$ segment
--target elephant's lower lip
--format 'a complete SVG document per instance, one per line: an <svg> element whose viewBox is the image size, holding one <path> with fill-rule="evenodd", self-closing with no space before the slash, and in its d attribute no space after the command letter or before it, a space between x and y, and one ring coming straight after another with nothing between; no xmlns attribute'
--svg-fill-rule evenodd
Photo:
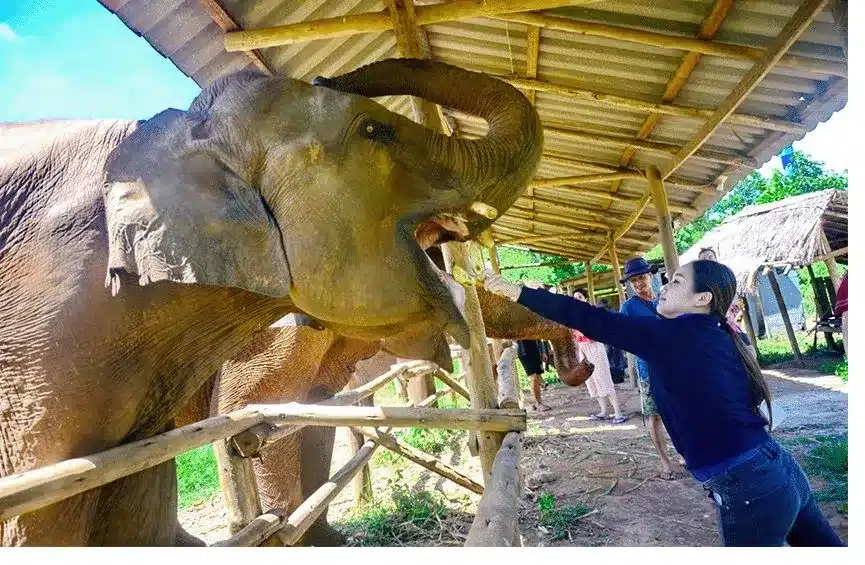
<svg viewBox="0 0 865 565"><path fill-rule="evenodd" d="M441 213L419 224L415 230L415 238L422 249L425 250L433 246L447 241L458 240L463 240L470 235L466 220L461 214Z"/></svg>

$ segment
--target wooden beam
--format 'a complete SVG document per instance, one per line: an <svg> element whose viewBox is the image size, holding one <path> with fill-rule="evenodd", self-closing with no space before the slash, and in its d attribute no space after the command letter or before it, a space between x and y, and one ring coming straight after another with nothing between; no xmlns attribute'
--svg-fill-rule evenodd
<svg viewBox="0 0 865 565"><path fill-rule="evenodd" d="M769 283L776 300L790 344L800 366L804 366L804 362L789 315L774 269L769 269L768 274Z"/></svg>
<svg viewBox="0 0 865 565"><path fill-rule="evenodd" d="M513 545L515 532L518 526L518 515L520 504L520 478L521 434L511 433L506 436L496 457L489 485L481 499L465 543L465 547L509 547Z"/></svg>
<svg viewBox="0 0 865 565"><path fill-rule="evenodd" d="M616 26L561 17L550 16L533 13L514 13L506 15L487 16L500 20L579 34L587 36L601 37L669 49L673 49L738 60L759 61L766 55L769 49L725 43ZM843 61L821 59L809 57L786 55L780 60L780 66L813 73L846 77L848 71Z"/></svg>
<svg viewBox="0 0 865 565"><path fill-rule="evenodd" d="M750 308L748 304L747 296L742 296L743 310L744 315L743 319L749 340L754 348L758 363L760 362L761 355L759 349L757 341L757 335L754 329L751 317ZM756 296L757 300L759 300L759 296Z"/></svg>
<svg viewBox="0 0 865 565"><path fill-rule="evenodd" d="M502 351L497 352L498 396L497 403L499 408L506 409L520 409L520 398L516 368L517 349L516 342L511 341L509 348L498 347Z"/></svg>
<svg viewBox="0 0 865 565"><path fill-rule="evenodd" d="M594 275L591 269L592 263L589 261L585 263L587 286L587 290L588 296L586 297L590 304L596 305L597 303L595 295Z"/></svg>
<svg viewBox="0 0 865 565"><path fill-rule="evenodd" d="M823 246L825 250L823 260L827 267L831 282L836 291L840 285L842 279L839 272L836 261L832 252L830 243L825 233L825 231L821 230L821 237Z"/></svg>
<svg viewBox="0 0 865 565"><path fill-rule="evenodd" d="M308 498L285 520L285 524L276 534L285 546L295 545L316 520L328 507L332 501L358 472L366 465L373 455L378 445L370 441L364 444L358 452L323 485Z"/></svg>
<svg viewBox="0 0 865 565"><path fill-rule="evenodd" d="M222 29L222 31L228 33L237 31L241 29L236 22L221 5L218 0L199 0L200 4L209 15L216 25ZM266 74L271 75L275 74L266 62L260 52L254 48L249 50L244 50L244 54L251 59L254 65L260 70Z"/></svg>
<svg viewBox="0 0 865 565"><path fill-rule="evenodd" d="M489 432L523 431L525 427L525 412L488 409L440 409L413 407L370 407L348 406L328 406L320 404L303 404L290 403L269 405L250 405L249 408L262 415L265 422L275 426L298 424L321 426L353 426L376 425L392 427L411 427L449 429L462 429Z"/></svg>
<svg viewBox="0 0 865 565"><path fill-rule="evenodd" d="M664 168L662 178L670 177L688 158L693 156L727 118L741 105L760 82L783 57L787 51L806 30L812 21L825 7L829 0L803 0L801 5L778 35L756 61L754 65L715 111L713 115L698 131L689 142L678 151Z"/></svg>
<svg viewBox="0 0 865 565"><path fill-rule="evenodd" d="M668 81L661 99L662 103L669 104L676 98L702 57L702 54L692 51L685 54L677 69ZM726 17L728 11L732 5L733 0L716 0L710 12L701 24L698 34L698 39L705 40L712 40ZM640 139L647 139L652 133L662 117L661 113L652 111L647 117L635 136ZM630 164L635 154L634 148L628 147L620 157L619 164L624 167ZM614 182L610 189L614 193L618 192L621 182Z"/></svg>
<svg viewBox="0 0 865 565"><path fill-rule="evenodd" d="M426 469L463 487L477 494L483 494L484 487L463 473L449 466L438 459L400 440L383 429L379 429L367 427L357 428L357 431L377 444L421 466Z"/></svg>
<svg viewBox="0 0 865 565"><path fill-rule="evenodd" d="M281 510L272 510L257 517L253 520L244 528L225 540L212 544L211 547L257 547L277 532L284 525L286 517Z"/></svg>
<svg viewBox="0 0 865 565"><path fill-rule="evenodd" d="M124 477L158 465L188 451L235 434L264 421L263 415L253 410L243 409L192 424L155 436L137 441L84 457L71 459L14 475L0 478L0 521L41 508Z"/></svg>
<svg viewBox="0 0 865 565"><path fill-rule="evenodd" d="M433 375L452 390L467 400L470 400L469 392L458 382L443 370L440 369Z"/></svg>
<svg viewBox="0 0 865 565"><path fill-rule="evenodd" d="M527 26L526 33L526 77L529 79L535 79L537 76L539 54L540 28L533 26ZM535 105L536 93L536 89L524 89L526 92L531 104Z"/></svg>
<svg viewBox="0 0 865 565"><path fill-rule="evenodd" d="M608 245L610 259L615 279L614 282L618 293L620 304L625 302L625 295L623 286L620 282L622 275L617 252L615 238L611 234Z"/></svg>
<svg viewBox="0 0 865 565"><path fill-rule="evenodd" d="M666 270L670 277L678 269L679 265L678 255L675 243L670 212L665 189L658 168L650 164L646 169L646 176L648 180L649 190L654 204Z"/></svg>
<svg viewBox="0 0 865 565"><path fill-rule="evenodd" d="M475 286L466 286L463 314L470 329L469 363L465 370L465 381L470 394L472 408L479 409L494 409L497 405L497 391L487 344L485 327ZM477 434L479 456L485 484L489 480L495 458L505 434L485 431ZM452 273L454 268L459 267L471 273L470 246L477 244L469 243L450 243L442 246L445 264L448 272Z"/></svg>
<svg viewBox="0 0 865 565"><path fill-rule="evenodd" d="M630 230L638 218L642 215L650 200L650 196L647 190L647 192L640 201L635 211L628 218L618 230L611 234L611 242L614 243ZM609 246L605 246L593 258L593 262L597 261L603 257L610 249Z"/></svg>
<svg viewBox="0 0 865 565"><path fill-rule="evenodd" d="M252 30L236 31L225 35L225 49L230 52L281 46L301 42L372 32L380 32L395 29L389 14L386 10L381 12L377 12L349 15ZM450 21L454 21L522 11L541 10L564 6L577 6L599 1L600 0L499 0L492 2L481 0L459 0L453 2L415 7L416 23L420 26Z"/></svg>
<svg viewBox="0 0 865 565"><path fill-rule="evenodd" d="M658 103L615 95L608 93L577 88L536 79L510 76L498 76L503 80L518 88L530 92L547 92L585 101L594 102L609 106L679 117L699 119L707 119L712 117L714 109L689 107L672 104L668 102ZM776 119L755 115L741 114L737 113L730 116L728 123L738 125L789 133L805 134L808 130L805 126L794 121ZM533 25L529 29L539 29Z"/></svg>
<svg viewBox="0 0 865 565"><path fill-rule="evenodd" d="M552 266L561 266L579 263L582 261L549 261L547 262L542 262L533 264L529 264L509 266L502 267L502 270L521 269L528 268L532 268Z"/></svg>
<svg viewBox="0 0 865 565"><path fill-rule="evenodd" d="M643 174L638 171L621 171L621 172L576 176L532 180L531 186L535 188L552 187L557 186L568 185L575 186L585 184L605 183L616 180L631 179L638 179L643 178Z"/></svg>
<svg viewBox="0 0 865 565"><path fill-rule="evenodd" d="M551 222L555 225L562 227L567 227L578 226L582 228L590 228L605 231L610 230L612 226L607 223L561 215L549 212L523 208L515 206L508 210L508 215L515 218L535 220L535 218Z"/></svg>

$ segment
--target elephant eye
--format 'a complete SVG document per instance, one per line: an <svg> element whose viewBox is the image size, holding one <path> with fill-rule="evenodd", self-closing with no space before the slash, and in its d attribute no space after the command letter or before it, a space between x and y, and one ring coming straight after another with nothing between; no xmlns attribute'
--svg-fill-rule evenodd
<svg viewBox="0 0 865 565"><path fill-rule="evenodd" d="M373 120L364 120L360 126L360 132L364 137L373 141L389 144L395 142L397 138L397 133L390 125Z"/></svg>

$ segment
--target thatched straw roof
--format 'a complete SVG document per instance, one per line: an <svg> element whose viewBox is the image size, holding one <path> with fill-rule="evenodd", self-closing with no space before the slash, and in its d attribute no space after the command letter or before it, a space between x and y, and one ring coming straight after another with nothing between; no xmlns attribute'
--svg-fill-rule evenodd
<svg viewBox="0 0 865 565"><path fill-rule="evenodd" d="M753 294L756 289L756 275L763 266L808 265L820 260L832 251L847 248L848 192L843 190L825 190L806 194L763 205L749 206L707 234L679 258L681 264L696 260L700 249L709 247L715 250L719 260L729 266L736 274L740 291L746 294ZM824 228L828 239L828 249L823 237Z"/></svg>

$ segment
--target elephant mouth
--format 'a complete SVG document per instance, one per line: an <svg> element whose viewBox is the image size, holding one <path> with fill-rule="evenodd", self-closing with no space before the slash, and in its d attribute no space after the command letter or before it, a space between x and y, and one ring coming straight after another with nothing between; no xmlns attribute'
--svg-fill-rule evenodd
<svg viewBox="0 0 865 565"><path fill-rule="evenodd" d="M451 241L463 241L469 237L470 233L467 219L461 214L445 213L441 213L421 223L416 227L414 235L419 246L425 251L434 246Z"/></svg>

